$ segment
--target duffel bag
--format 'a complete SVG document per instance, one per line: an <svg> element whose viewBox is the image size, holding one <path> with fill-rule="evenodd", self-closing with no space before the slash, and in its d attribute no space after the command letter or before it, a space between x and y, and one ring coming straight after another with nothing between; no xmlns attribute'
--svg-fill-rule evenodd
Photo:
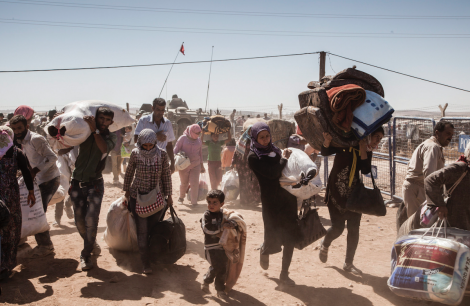
<svg viewBox="0 0 470 306"><path fill-rule="evenodd" d="M149 248L150 258L154 263L173 264L177 262L186 252L186 239L185 226L182 220L177 215L173 207L169 207L171 215L168 219L161 221L154 225L154 226L150 232L149 239Z"/></svg>
<svg viewBox="0 0 470 306"><path fill-rule="evenodd" d="M437 237L440 231L444 230L445 237L448 228L437 227L437 222L433 227L429 228L427 232L420 236L412 235L402 236L396 241L392 250L391 260L392 266L392 272L388 281L388 285L391 291L397 295L404 297L427 301L437 302L449 305L459 305L461 302L465 293L468 282L470 267L470 251L468 247L461 243L450 239ZM432 233L431 236L426 236L427 233Z"/></svg>

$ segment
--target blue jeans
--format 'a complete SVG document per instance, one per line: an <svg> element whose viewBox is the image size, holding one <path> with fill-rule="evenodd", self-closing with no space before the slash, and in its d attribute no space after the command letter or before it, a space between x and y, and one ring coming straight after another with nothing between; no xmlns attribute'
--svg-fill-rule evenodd
<svg viewBox="0 0 470 306"><path fill-rule="evenodd" d="M84 185L80 186L78 182L73 179L69 192L70 197L73 204L76 228L84 241L84 247L81 253L82 258L89 258L93 249L96 240L99 217L104 191L104 183L102 178L91 183L88 183L85 187Z"/></svg>

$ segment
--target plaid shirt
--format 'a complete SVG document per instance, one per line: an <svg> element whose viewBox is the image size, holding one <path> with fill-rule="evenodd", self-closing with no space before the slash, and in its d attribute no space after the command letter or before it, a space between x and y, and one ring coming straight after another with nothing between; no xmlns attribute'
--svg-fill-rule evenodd
<svg viewBox="0 0 470 306"><path fill-rule="evenodd" d="M172 190L171 172L170 172L168 155L165 151L161 150L161 158L158 158L156 162L156 170L154 166L148 166L144 164L142 160L139 159L137 149L134 149L131 154L125 175L123 191L130 191L130 196L137 199L137 192L145 194L153 190L159 182L161 194L167 196L171 196Z"/></svg>

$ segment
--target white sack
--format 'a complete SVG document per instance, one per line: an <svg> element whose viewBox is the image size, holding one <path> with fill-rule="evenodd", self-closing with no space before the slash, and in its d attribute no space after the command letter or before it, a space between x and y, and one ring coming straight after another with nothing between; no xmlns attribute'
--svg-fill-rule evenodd
<svg viewBox="0 0 470 306"><path fill-rule="evenodd" d="M66 148L73 146L77 146L84 142L91 134L90 128L83 118L85 116L96 116L96 111L101 107L109 107L114 113L114 122L109 128L110 132L114 132L124 127L132 124L134 120L126 110L114 104L105 101L87 100L85 101L79 101L68 104L62 110L64 113L58 116L48 123L45 129L49 143L56 150ZM49 135L48 130L49 126L54 126L60 130L64 126L66 129L65 135L58 140L57 138Z"/></svg>
<svg viewBox="0 0 470 306"><path fill-rule="evenodd" d="M221 190L224 192L226 201L231 201L236 200L238 196L240 191L239 188L239 178L238 174L236 170L228 170L223 176L221 186Z"/></svg>
<svg viewBox="0 0 470 306"><path fill-rule="evenodd" d="M72 149L69 153L59 156L56 162L58 168L60 173L60 185L58 189L48 204L48 206L58 203L63 200L64 200L67 194L69 189L72 172L74 168L75 158Z"/></svg>
<svg viewBox="0 0 470 306"><path fill-rule="evenodd" d="M313 169L317 169L316 165L304 151L294 148L287 148L292 151L292 152L285 167L282 172L282 176L280 179L281 186L299 199L305 200L310 198L320 192L322 183L318 171L317 171L316 175L307 185L303 185L299 188L292 188L292 185L296 185L300 182L302 173L306 174Z"/></svg>
<svg viewBox="0 0 470 306"><path fill-rule="evenodd" d="M123 204L124 197L122 197L111 204L106 217L107 229L105 230L103 238L110 248L122 251L138 251L138 246L137 233L135 221L133 216Z"/></svg>
<svg viewBox="0 0 470 306"><path fill-rule="evenodd" d="M27 201L28 195L28 190L22 176L18 180L20 195L20 202L22 213L22 219L21 238L23 238L40 233L47 231L50 229L44 210L41 196L40 191L36 183L34 181L34 194L36 199L36 203L30 208Z"/></svg>

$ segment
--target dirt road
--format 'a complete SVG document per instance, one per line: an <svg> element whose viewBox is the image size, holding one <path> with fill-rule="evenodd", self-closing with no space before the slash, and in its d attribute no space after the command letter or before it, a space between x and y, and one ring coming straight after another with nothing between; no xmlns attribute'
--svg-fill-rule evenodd
<svg viewBox="0 0 470 306"><path fill-rule="evenodd" d="M95 268L87 272L80 272L79 258L83 243L72 221L64 215L61 228L50 227L56 254L42 259L27 259L23 255L37 244L32 236L20 250L18 272L8 281L1 284L3 291L0 302L6 304L54 305L187 305L191 304L210 305L319 305L323 306L358 305L394 305L398 306L439 304L409 301L392 294L386 284L390 271L390 251L395 238L395 209L389 209L387 216L381 218L364 216L361 225L361 235L355 263L364 273L363 277L353 276L341 270L345 255L346 239L344 234L331 245L328 263L322 264L318 258L317 242L302 251L295 250L289 276L298 284L292 288L279 288L278 281L281 264L281 253L271 257L269 271L264 271L259 266L259 246L262 242L263 233L261 207L242 208L236 204L227 204L227 208L239 211L244 217L248 225L247 251L245 265L238 283L230 294L230 301L222 301L215 297L215 289L211 286L212 295L203 295L200 289L200 283L208 267L203 250L203 237L199 221L207 206L201 201L198 206L176 205L178 215L184 220L187 231L187 254L173 266L154 266L154 274L147 276L140 273L142 269L138 254L110 250L102 239L106 226L106 214L111 203L121 195L121 186L112 186L110 175L105 175L105 194L101 210L98 232L98 240L103 250L101 256L94 258ZM321 206L319 212L325 227L331 226L326 206ZM174 200L176 204L179 176L173 174ZM55 207L50 206L47 214L48 220L52 225ZM461 305L470 305L468 296Z"/></svg>

